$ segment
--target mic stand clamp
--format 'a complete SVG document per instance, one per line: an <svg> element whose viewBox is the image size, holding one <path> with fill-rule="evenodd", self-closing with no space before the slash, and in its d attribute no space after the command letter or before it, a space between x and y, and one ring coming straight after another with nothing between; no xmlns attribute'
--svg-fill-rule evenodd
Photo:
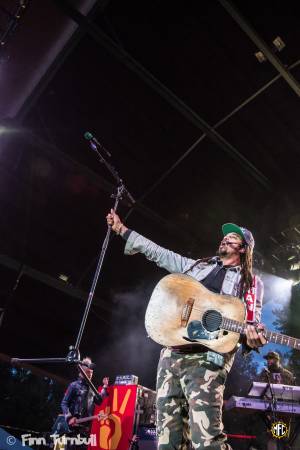
<svg viewBox="0 0 300 450"><path fill-rule="evenodd" d="M82 375L88 384L91 389L98 398L99 396L99 392L91 381L87 376L81 366L89 367L89 363L86 363L80 360L80 355L78 350L73 346L69 346L69 352L65 358L28 358L24 359L18 358L12 358L11 361L12 364L18 364L22 363L29 364L46 364L64 363L68 365L76 365L79 371Z"/></svg>
<svg viewBox="0 0 300 450"><path fill-rule="evenodd" d="M124 194L126 194L132 205L136 202L125 186L117 171L112 164L109 163L104 157L101 153L101 151L103 151L108 154L110 155L110 153L106 150L104 146L97 141L97 145L94 141L89 141L90 146L93 151L95 151L97 155L100 162L104 164L112 175L116 180L118 185L121 190L121 193L117 192L117 194L114 194L110 197L117 199L117 196L120 195L119 199L121 200L122 199Z"/></svg>

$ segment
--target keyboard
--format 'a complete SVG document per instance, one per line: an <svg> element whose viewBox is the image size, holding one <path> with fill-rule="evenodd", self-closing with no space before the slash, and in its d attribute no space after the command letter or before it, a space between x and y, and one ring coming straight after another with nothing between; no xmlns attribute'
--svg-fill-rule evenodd
<svg viewBox="0 0 300 450"><path fill-rule="evenodd" d="M225 403L224 408L226 410L230 410L235 408L240 409L250 410L267 411L271 411L271 401L269 400L244 397L231 396ZM276 401L276 410L277 412L293 414L300 414L300 404L295 402L281 401Z"/></svg>

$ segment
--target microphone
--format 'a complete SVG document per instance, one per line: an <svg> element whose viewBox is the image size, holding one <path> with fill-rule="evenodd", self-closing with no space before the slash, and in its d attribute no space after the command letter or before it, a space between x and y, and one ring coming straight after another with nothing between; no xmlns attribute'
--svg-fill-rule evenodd
<svg viewBox="0 0 300 450"><path fill-rule="evenodd" d="M96 364L91 362L92 363L85 362L83 362L78 365L83 366L84 366L92 370L94 370L96 368Z"/></svg>
<svg viewBox="0 0 300 450"><path fill-rule="evenodd" d="M84 138L89 141L93 149L96 150L97 147L105 151L108 156L111 157L111 155L109 151L103 146L102 145L93 134L87 131L87 132L84 133Z"/></svg>
<svg viewBox="0 0 300 450"><path fill-rule="evenodd" d="M227 245L232 245L237 244L237 242L225 241L224 244ZM238 243L238 244L241 248L246 246L248 244L244 243Z"/></svg>
<svg viewBox="0 0 300 450"><path fill-rule="evenodd" d="M96 368L96 364L94 363L88 363L87 367L90 369L94 370Z"/></svg>

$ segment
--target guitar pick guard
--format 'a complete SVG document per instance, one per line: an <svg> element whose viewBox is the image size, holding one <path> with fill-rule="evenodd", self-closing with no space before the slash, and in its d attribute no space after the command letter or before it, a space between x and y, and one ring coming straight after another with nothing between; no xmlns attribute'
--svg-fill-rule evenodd
<svg viewBox="0 0 300 450"><path fill-rule="evenodd" d="M193 340L193 341L201 339L209 340L217 338L219 334L219 330L213 331L215 332L210 332L205 329L201 321L196 320L192 320L188 325L187 329L187 333L189 340Z"/></svg>

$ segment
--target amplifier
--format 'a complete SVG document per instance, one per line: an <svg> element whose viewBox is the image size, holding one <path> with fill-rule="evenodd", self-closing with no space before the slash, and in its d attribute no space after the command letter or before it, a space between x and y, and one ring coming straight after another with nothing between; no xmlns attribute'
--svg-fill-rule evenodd
<svg viewBox="0 0 300 450"><path fill-rule="evenodd" d="M138 383L138 377L134 375L130 374L131 375L117 375L115 380L114 385L137 385Z"/></svg>

